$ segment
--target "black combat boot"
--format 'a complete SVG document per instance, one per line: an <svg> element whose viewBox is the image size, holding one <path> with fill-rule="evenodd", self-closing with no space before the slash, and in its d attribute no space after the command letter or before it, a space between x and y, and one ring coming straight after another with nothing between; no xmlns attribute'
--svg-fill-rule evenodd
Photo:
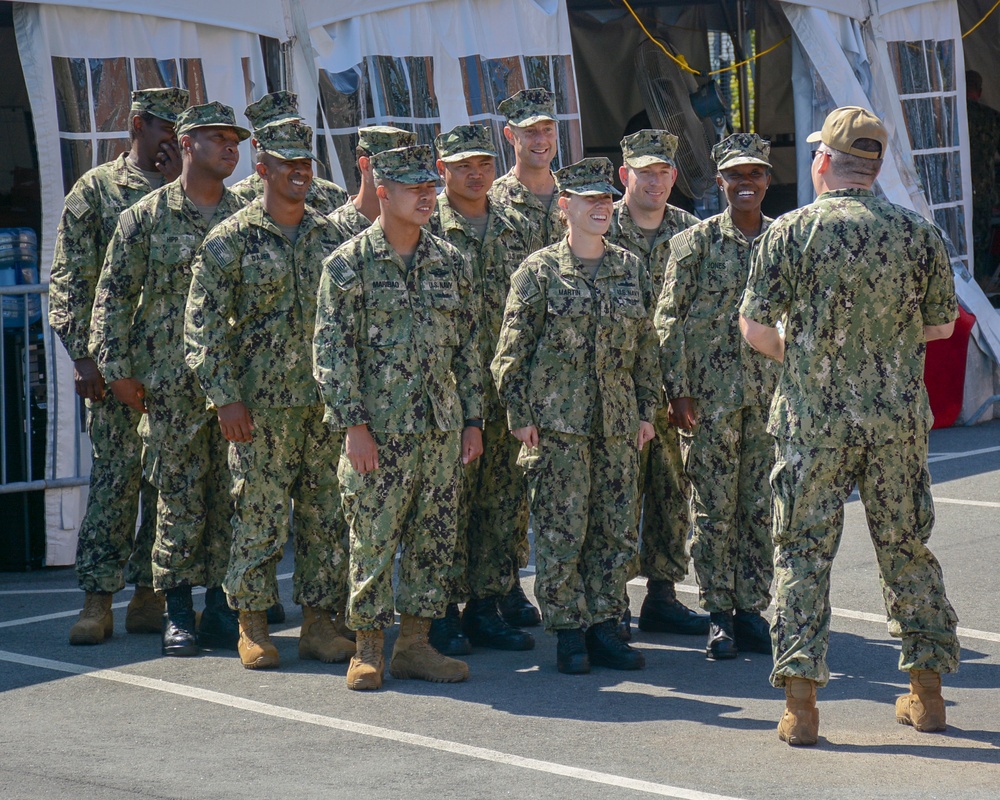
<svg viewBox="0 0 1000 800"><path fill-rule="evenodd" d="M622 641L626 642L630 642L632 638L631 624L632 622L632 614L630 608L630 598L626 589L624 600L625 602L625 608L623 613L617 624L617 632Z"/></svg>
<svg viewBox="0 0 1000 800"><path fill-rule="evenodd" d="M498 605L499 611L508 624L520 628L538 626L541 622L541 616L539 611L527 598L518 578L516 579L512 590L500 599Z"/></svg>
<svg viewBox="0 0 1000 800"><path fill-rule="evenodd" d="M279 601L272 605L266 611L268 625L275 625L284 623L286 619L286 614L282 603Z"/></svg>
<svg viewBox="0 0 1000 800"><path fill-rule="evenodd" d="M737 650L771 655L772 651L772 644L769 629L769 622L758 612L737 610L734 619L734 637Z"/></svg>
<svg viewBox="0 0 1000 800"><path fill-rule="evenodd" d="M630 646L627 642L623 641L618 633L616 620L610 619L591 626L586 632L586 646L590 661L594 665L609 667L613 669L628 670L642 669L645 665L644 655Z"/></svg>
<svg viewBox="0 0 1000 800"><path fill-rule="evenodd" d="M557 630L558 641L557 646L557 668L559 672L566 674L586 674L590 672L590 662L583 630L578 628L575 629L563 629Z"/></svg>
<svg viewBox="0 0 1000 800"><path fill-rule="evenodd" d="M687 635L706 635L709 629L709 617L691 610L677 599L674 583L670 581L648 579L647 584L647 593L641 608L638 625L640 630L647 632L669 633Z"/></svg>
<svg viewBox="0 0 1000 800"><path fill-rule="evenodd" d="M196 636L196 623L190 584L166 590L166 608L162 638L162 655L184 657L197 655L199 651Z"/></svg>
<svg viewBox="0 0 1000 800"><path fill-rule="evenodd" d="M225 594L221 587L211 587L206 590L205 607L198 626L198 643L200 647L237 650L239 638L239 624L238 611L229 608Z"/></svg>
<svg viewBox="0 0 1000 800"><path fill-rule="evenodd" d="M431 621L428 640L439 653L448 656L468 655L472 650L472 646L468 638L462 630L460 614L457 604L448 604L444 617Z"/></svg>
<svg viewBox="0 0 1000 800"><path fill-rule="evenodd" d="M732 611L712 612L710 616L710 623L706 651L706 657L710 660L720 660L737 658L738 652L734 637L734 624Z"/></svg>
<svg viewBox="0 0 1000 800"><path fill-rule="evenodd" d="M509 625L499 613L496 596L479 599L472 599L466 604L462 617L462 628L472 645L500 650L517 651L532 650L535 644L534 638L530 633Z"/></svg>

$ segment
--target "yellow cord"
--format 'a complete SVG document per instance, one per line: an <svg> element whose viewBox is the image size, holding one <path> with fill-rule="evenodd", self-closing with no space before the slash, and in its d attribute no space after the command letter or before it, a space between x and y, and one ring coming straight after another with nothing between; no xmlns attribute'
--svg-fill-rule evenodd
<svg viewBox="0 0 1000 800"><path fill-rule="evenodd" d="M726 72L735 70L760 58L772 52L791 38L790 34L766 50L740 62L718 70L707 73L709 77Z"/></svg>
<svg viewBox="0 0 1000 800"><path fill-rule="evenodd" d="M963 39L967 37L986 21L986 20L1000 5L1000 0L997 1L986 13L983 18L961 36Z"/></svg>

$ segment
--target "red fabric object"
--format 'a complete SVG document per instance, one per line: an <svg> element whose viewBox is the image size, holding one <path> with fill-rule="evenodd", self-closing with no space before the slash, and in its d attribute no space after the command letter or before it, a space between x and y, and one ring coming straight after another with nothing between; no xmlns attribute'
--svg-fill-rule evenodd
<svg viewBox="0 0 1000 800"><path fill-rule="evenodd" d="M950 338L927 342L924 378L934 419L934 428L945 428L953 426L961 411L963 398L967 353L971 330L977 318L960 307L953 334Z"/></svg>

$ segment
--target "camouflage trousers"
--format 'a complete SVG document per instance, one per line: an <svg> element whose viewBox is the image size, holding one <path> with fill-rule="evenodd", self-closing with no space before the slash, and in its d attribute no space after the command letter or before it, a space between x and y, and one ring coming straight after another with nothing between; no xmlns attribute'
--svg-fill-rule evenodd
<svg viewBox="0 0 1000 800"><path fill-rule="evenodd" d="M142 442L136 430L141 415L117 400L109 391L102 402L88 402L87 428L92 447L92 458L89 494L84 518L79 531L76 554L76 571L80 588L87 592L118 592L127 583L147 587L152 586L152 548L155 535L157 491L142 478ZM138 532L136 528L137 510L140 514Z"/></svg>
<svg viewBox="0 0 1000 800"><path fill-rule="evenodd" d="M343 444L343 433L324 424L322 405L293 408L254 408L249 410L254 427L252 442L228 444L234 506L232 551L224 585L230 607L241 610L265 610L279 600L276 571L290 533L294 528L293 602L307 606L342 612L346 602L347 557L346 534L336 470Z"/></svg>
<svg viewBox="0 0 1000 800"><path fill-rule="evenodd" d="M775 663L771 676L772 685L782 687L786 677L804 677L826 686L830 676L826 661L831 613L829 596L831 567L843 532L844 504L857 484L876 554L891 636L902 639L899 670L926 669L945 674L958 670L960 649L956 633L957 617L945 594L941 567L926 545L932 531L934 514L927 463L927 438L918 442L870 447L814 448L780 439L771 481L774 494L775 588L776 610L771 626Z"/></svg>
<svg viewBox="0 0 1000 800"><path fill-rule="evenodd" d="M338 469L345 518L349 527L349 626L356 630L373 630L390 628L394 621L394 606L401 613L430 618L443 617L449 599L445 580L454 555L461 481L461 432L432 430L416 434L372 433L378 449L378 469L363 476L353 469L345 452L341 456ZM400 550L399 574L394 603L392 581L395 553Z"/></svg>
<svg viewBox="0 0 1000 800"><path fill-rule="evenodd" d="M683 467L678 429L668 423L666 407L657 411L654 422L656 437L648 443L639 456L639 499L637 516L640 523L640 540L638 560L630 567L630 578L640 574L648 579L675 583L682 581L687 573L689 558L686 547L691 528L689 503L691 488Z"/></svg>
<svg viewBox="0 0 1000 800"><path fill-rule="evenodd" d="M232 540L230 478L227 460L228 444L223 437L214 413L206 410L204 398L192 396L163 396L149 392L145 401L148 412L139 427L146 447L150 480L159 492L156 519L156 534L152 560L154 589L164 591L183 585L220 586L226 573Z"/></svg>
<svg viewBox="0 0 1000 800"><path fill-rule="evenodd" d="M708 613L732 610L761 611L770 604L770 586L773 573L773 545L771 537L771 496L768 477L774 462L774 440L766 431L766 408L749 406L720 416L701 420L693 432L683 432L681 443L685 467L693 488L691 505L694 528L691 553L700 589L700 604Z"/></svg>
<svg viewBox="0 0 1000 800"><path fill-rule="evenodd" d="M505 419L485 422L483 434L484 452L478 459L463 468L463 489L460 502L458 530L453 564L447 575L449 590L449 603L460 603L471 599L505 595L513 588L518 572L518 543L527 536L528 518L527 493L523 470L516 463L521 444L508 430Z"/></svg>
<svg viewBox="0 0 1000 800"><path fill-rule="evenodd" d="M625 588L637 549L636 521L638 454L630 437L583 436L559 433L540 429L538 448L522 447L519 463L525 468L535 529L536 579L534 589L547 631L591 626L608 619L619 619L625 610Z"/></svg>

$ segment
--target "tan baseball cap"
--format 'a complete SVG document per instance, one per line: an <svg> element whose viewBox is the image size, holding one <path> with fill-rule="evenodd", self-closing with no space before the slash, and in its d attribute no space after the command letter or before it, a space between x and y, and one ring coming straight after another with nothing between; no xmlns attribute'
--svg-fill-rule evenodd
<svg viewBox="0 0 1000 800"><path fill-rule="evenodd" d="M882 121L870 111L862 107L848 106L835 109L826 117L822 129L809 135L806 141L811 143L820 142L837 151L867 159L874 160L883 158L887 147L888 133ZM854 147L855 140L866 138L878 141L882 150L878 153L862 150Z"/></svg>

